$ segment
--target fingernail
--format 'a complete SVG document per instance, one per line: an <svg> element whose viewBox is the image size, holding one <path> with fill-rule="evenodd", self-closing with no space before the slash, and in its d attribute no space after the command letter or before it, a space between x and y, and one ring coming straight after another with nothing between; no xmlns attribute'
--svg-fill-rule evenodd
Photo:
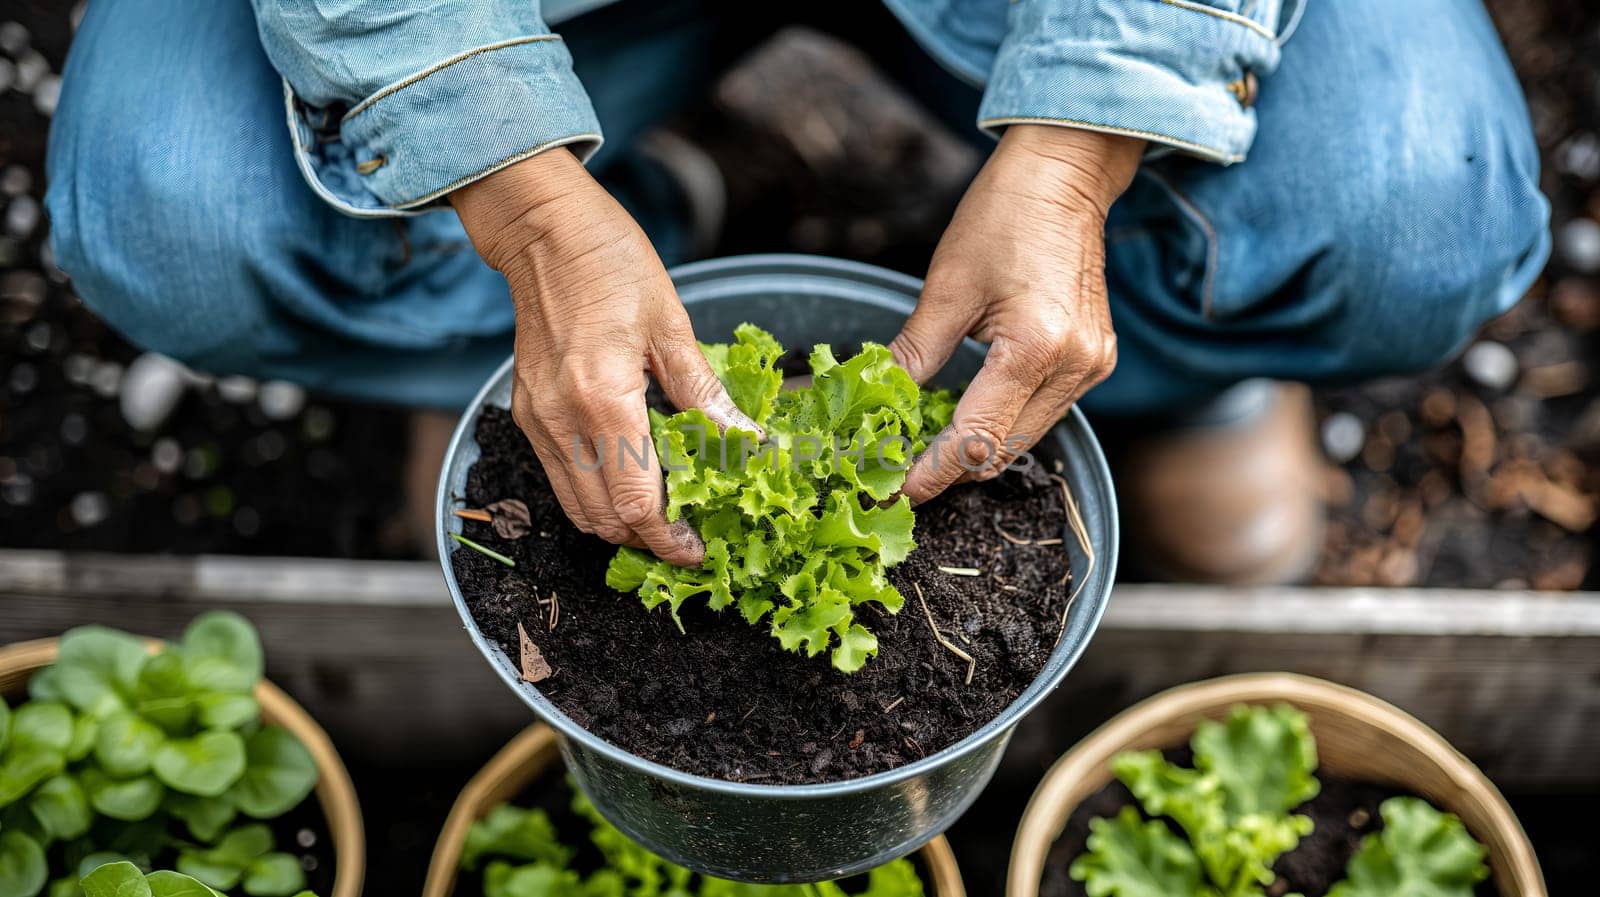
<svg viewBox="0 0 1600 897"><path fill-rule="evenodd" d="M704 409L710 416L725 421L724 430L729 426L755 433L758 440L764 440L766 436L763 428L740 410L727 394L723 392Z"/></svg>

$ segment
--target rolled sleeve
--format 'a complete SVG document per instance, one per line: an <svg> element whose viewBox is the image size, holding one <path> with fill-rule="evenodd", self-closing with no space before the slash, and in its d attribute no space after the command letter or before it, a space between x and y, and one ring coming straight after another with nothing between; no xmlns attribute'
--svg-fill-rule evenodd
<svg viewBox="0 0 1600 897"><path fill-rule="evenodd" d="M1256 115L1250 106L1255 78L1271 73L1280 59L1279 21L1291 22L1298 4L1287 2L1204 3L1185 0L1017 0L1010 7L1007 33L998 50L979 111L979 126L992 134L1016 123L1041 123L1139 136L1161 149L1183 151L1224 165L1244 159L1256 131Z"/></svg>
<svg viewBox="0 0 1600 897"><path fill-rule="evenodd" d="M544 150L566 145L585 160L602 144L601 130L591 102L577 78L566 45L538 17L538 4L526 0L458 5L466 14L446 23L428 13L431 3L354 2L344 15L329 17L314 3L256 0L258 26L266 51L284 79L286 112L299 168L315 192L340 211L365 218L413 214L441 202L449 192Z"/></svg>

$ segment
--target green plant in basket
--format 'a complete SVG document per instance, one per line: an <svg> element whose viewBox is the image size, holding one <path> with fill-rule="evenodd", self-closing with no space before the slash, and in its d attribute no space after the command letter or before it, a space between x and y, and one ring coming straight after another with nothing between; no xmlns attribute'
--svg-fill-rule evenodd
<svg viewBox="0 0 1600 897"><path fill-rule="evenodd" d="M289 897L305 888L304 874L296 857L276 851L270 827L249 820L269 820L288 812L307 796L318 778L315 763L302 744L283 728L264 725L253 692L263 673L262 648L253 626L238 614L215 612L197 617L178 641L153 651L137 637L98 625L73 629L61 637L57 662L35 674L28 686L28 700L13 708L0 698L0 897L95 897L96 892L131 897L143 894L201 894L178 879L221 891L238 889L251 897ZM98 869L111 864L127 865L142 877L126 891L93 890ZM173 862L181 874L157 872L146 882L143 872Z"/></svg>
<svg viewBox="0 0 1600 897"><path fill-rule="evenodd" d="M1172 764L1158 751L1125 752L1113 758L1112 769L1149 818L1132 806L1123 807L1116 817L1091 819L1086 852L1075 860L1068 871L1093 897L1264 897L1276 879L1273 864L1313 830L1311 818L1291 812L1318 794L1316 745L1304 714L1288 706L1236 707L1223 722L1202 721L1192 736L1193 768ZM1471 897L1475 885L1488 875L1484 851L1457 818L1413 797L1394 797L1381 804L1382 830L1366 838L1347 866L1346 879L1329 890L1330 897Z"/></svg>
<svg viewBox="0 0 1600 897"><path fill-rule="evenodd" d="M752 626L765 622L785 649L815 656L827 650L834 668L853 673L879 650L876 636L856 619L856 607L870 603L895 614L905 599L887 580L885 569L903 561L913 548L913 514L907 497L897 496L913 457L950 421L956 401L947 390L921 390L882 345L867 343L858 354L841 363L826 344L816 345L810 357L811 385L786 392L778 363L785 351L769 333L746 323L737 328L734 343L700 347L737 406L764 430L765 443L755 433L734 428L721 432L700 410L651 415L652 435L666 479L667 519L689 521L706 542L705 562L697 569L678 567L632 547L619 548L605 579L614 590L637 593L648 609L665 604L676 621L685 600L703 596L712 611L734 607Z"/></svg>
<svg viewBox="0 0 1600 897"><path fill-rule="evenodd" d="M923 884L910 860L898 859L870 871L861 890L848 891L838 883L763 885L741 883L699 875L651 853L610 824L577 789L573 790L571 810L589 826L589 841L600 857L599 865L585 874L571 867L578 851L563 841L546 811L501 804L470 827L461 857L461 868L482 874L484 897L923 897Z"/></svg>

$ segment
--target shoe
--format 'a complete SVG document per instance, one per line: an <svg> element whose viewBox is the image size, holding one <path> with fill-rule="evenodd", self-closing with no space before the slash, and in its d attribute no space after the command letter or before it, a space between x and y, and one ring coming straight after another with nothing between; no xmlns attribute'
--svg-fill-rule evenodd
<svg viewBox="0 0 1600 897"><path fill-rule="evenodd" d="M1164 580L1247 585L1286 584L1308 578L1320 555L1326 515L1317 481L1321 470L1309 389L1300 385L1248 380L1214 403L1210 417L1186 420L1128 443L1118 468L1120 497L1128 544L1124 554L1136 569Z"/></svg>

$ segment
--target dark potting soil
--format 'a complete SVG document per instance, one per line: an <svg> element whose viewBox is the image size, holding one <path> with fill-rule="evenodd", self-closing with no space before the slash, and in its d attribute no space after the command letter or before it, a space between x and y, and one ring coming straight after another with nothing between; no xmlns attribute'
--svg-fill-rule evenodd
<svg viewBox="0 0 1600 897"><path fill-rule="evenodd" d="M1295 849L1280 857L1274 868L1279 878L1267 890L1269 897L1297 893L1310 897L1320 897L1345 877L1345 868L1363 838L1382 828L1379 806L1387 799L1409 793L1380 785L1319 775L1321 792L1294 812L1311 817L1316 827ZM1137 805L1130 791L1115 780L1086 798L1075 810L1049 852L1039 890L1040 897L1087 897L1083 884L1068 877L1070 864L1085 851L1090 819L1114 817L1124 806ZM1476 897L1499 897L1492 881L1485 881L1476 888ZM1179 763L1178 752L1169 752L1169 758Z"/></svg>
<svg viewBox="0 0 1600 897"><path fill-rule="evenodd" d="M1061 491L1038 464L979 486L961 486L916 511L916 551L889 576L908 600L899 615L863 611L863 621L879 638L881 652L854 676L837 673L826 660L785 652L764 626L748 626L735 612L713 613L696 600L684 604L682 634L664 610L646 611L636 596L607 589L603 571L616 548L580 532L568 522L524 437L505 410L488 408L475 430L482 455L469 474L464 506L478 508L503 498L521 498L530 508L534 532L516 541L497 538L490 525L464 520L466 536L517 561L514 570L470 549L452 552L453 568L478 627L513 658L519 657L518 624L522 624L555 672L539 689L581 726L635 754L687 772L742 782L793 784L846 780L892 769L949 746L997 716L1035 678L1056 642L1072 583L1062 545L1018 545L1001 536L999 529L1020 540L1061 539L1067 534ZM917 582L941 631L975 658L972 682L965 683L969 665L935 640L912 584ZM979 568L982 576L948 575L940 566Z"/></svg>

